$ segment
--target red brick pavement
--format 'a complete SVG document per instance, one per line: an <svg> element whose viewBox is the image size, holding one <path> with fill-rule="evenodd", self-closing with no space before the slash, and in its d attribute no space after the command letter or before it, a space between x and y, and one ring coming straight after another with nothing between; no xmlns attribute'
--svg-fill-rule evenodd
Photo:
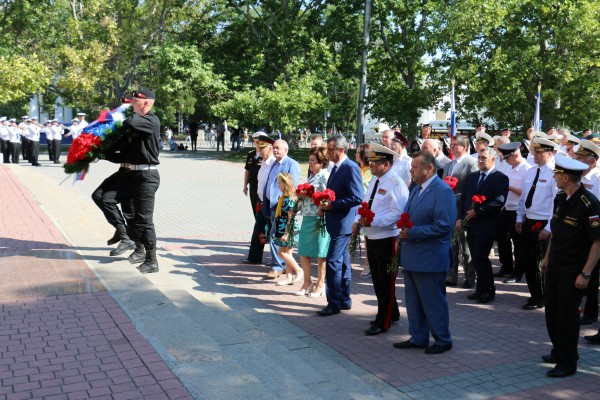
<svg viewBox="0 0 600 400"><path fill-rule="evenodd" d="M77 254L28 192L15 178L8 167L0 166L0 283L0 399L82 399L92 398L115 399L191 399L192 397L145 338L140 335L131 321Z"/></svg>

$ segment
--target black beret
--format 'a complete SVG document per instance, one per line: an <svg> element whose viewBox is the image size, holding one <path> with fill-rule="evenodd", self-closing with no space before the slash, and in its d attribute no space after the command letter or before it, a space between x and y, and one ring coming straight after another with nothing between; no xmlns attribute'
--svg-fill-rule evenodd
<svg viewBox="0 0 600 400"><path fill-rule="evenodd" d="M149 99L155 99L155 95L154 92L148 89L140 89L136 90L131 93L132 97L136 98Z"/></svg>

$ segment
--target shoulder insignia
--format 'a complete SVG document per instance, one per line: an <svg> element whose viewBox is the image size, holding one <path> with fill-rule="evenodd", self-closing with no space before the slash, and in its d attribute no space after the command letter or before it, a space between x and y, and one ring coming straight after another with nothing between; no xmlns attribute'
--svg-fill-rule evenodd
<svg viewBox="0 0 600 400"><path fill-rule="evenodd" d="M397 185L400 184L401 181L399 177L395 175L396 176L392 176L390 180L395 184L393 185Z"/></svg>
<svg viewBox="0 0 600 400"><path fill-rule="evenodd" d="M582 194L581 199L585 206L589 208L591 204L591 203L584 194L583 196Z"/></svg>
<svg viewBox="0 0 600 400"><path fill-rule="evenodd" d="M592 227L596 228L600 226L600 217L597 215L593 215L595 216L589 216L589 222Z"/></svg>

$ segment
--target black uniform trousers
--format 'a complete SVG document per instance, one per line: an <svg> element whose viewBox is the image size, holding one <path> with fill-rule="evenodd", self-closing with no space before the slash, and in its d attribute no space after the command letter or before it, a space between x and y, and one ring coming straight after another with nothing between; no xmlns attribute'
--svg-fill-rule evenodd
<svg viewBox="0 0 600 400"><path fill-rule="evenodd" d="M197 134L195 135L190 135L191 149L193 151L197 150L197 142L198 136Z"/></svg>
<svg viewBox="0 0 600 400"><path fill-rule="evenodd" d="M56 140L53 140L53 146L52 144L53 150L53 160L55 163L59 161L61 153L61 144L62 140L60 139Z"/></svg>
<svg viewBox="0 0 600 400"><path fill-rule="evenodd" d="M25 138L26 137L21 136L21 150L22 156L24 160L29 160L29 139Z"/></svg>
<svg viewBox="0 0 600 400"><path fill-rule="evenodd" d="M224 150L225 152L224 148L225 138L224 134L221 134L217 135L217 152L219 149L219 144L221 144L223 152Z"/></svg>
<svg viewBox="0 0 600 400"><path fill-rule="evenodd" d="M557 360L557 366L569 372L576 372L578 355L577 350L580 330L579 316L579 307L584 291L576 288L575 283L581 269L550 265L546 273L546 295L545 314L548 333L553 345L552 354Z"/></svg>
<svg viewBox="0 0 600 400"><path fill-rule="evenodd" d="M11 162L14 164L19 164L19 161L21 149L21 143L19 142L10 142L9 145L9 150L11 157Z"/></svg>
<svg viewBox="0 0 600 400"><path fill-rule="evenodd" d="M474 234L468 231L467 236L467 240L473 262L477 276L476 289L476 293L479 295L485 293L495 294L495 289L492 265L489 256L491 250L496 239L496 236L488 234L480 233Z"/></svg>
<svg viewBox="0 0 600 400"><path fill-rule="evenodd" d="M591 275L589 280L588 285L585 291L586 300L583 315L590 318L595 319L598 317L599 311L598 297L599 291L599 286L600 276L598 263L590 275Z"/></svg>
<svg viewBox="0 0 600 400"><path fill-rule="evenodd" d="M378 309L374 325L382 329L389 329L392 322L399 320L400 314L398 304L395 295L395 288L396 274L388 273L387 269L391 262L394 252L396 237L379 239L372 239L366 238L367 257L369 262L373 285L378 302Z"/></svg>
<svg viewBox="0 0 600 400"><path fill-rule="evenodd" d="M133 200L135 215L135 228L137 236L136 241L141 242L149 251L156 250L156 235L153 220L153 216L155 201L155 194L160 184L160 176L158 170L152 169L150 170L132 170L128 173L131 193Z"/></svg>
<svg viewBox="0 0 600 400"><path fill-rule="evenodd" d="M264 244L261 244L260 237L260 233L263 233L265 239L268 238L268 232L270 232L270 218L268 221L259 209L257 213L254 209L255 222L252 235L251 240L248 256L248 260L252 263L262 263L262 259L264 251Z"/></svg>
<svg viewBox="0 0 600 400"><path fill-rule="evenodd" d="M522 225L521 240L521 257L523 268L531 298L531 302L539 303L544 301L544 278L539 265L545 254L548 243L545 241L539 242L539 232L532 232L532 226L537 222L541 222L545 227L548 220L536 220L525 218Z"/></svg>
<svg viewBox="0 0 600 400"><path fill-rule="evenodd" d="M30 143L30 156L29 161L34 165L38 164L39 150L39 141L35 141L31 140Z"/></svg>
<svg viewBox="0 0 600 400"><path fill-rule="evenodd" d="M9 145L10 142L7 140L0 140L0 150L2 154L3 162L4 163L9 163L10 156Z"/></svg>
<svg viewBox="0 0 600 400"><path fill-rule="evenodd" d="M502 272L506 274L513 275L519 278L523 275L523 270L520 259L521 239L520 235L515 229L517 213L514 211L504 209L501 211L502 223L502 234L497 238L499 257ZM514 255L514 263L513 260L513 253Z"/></svg>
<svg viewBox="0 0 600 400"><path fill-rule="evenodd" d="M133 200L130 194L128 178L129 176L129 168L120 167L119 170L104 180L92 194L92 198L95 203L100 209L109 223L116 228L119 225L127 226L129 231L135 238L135 233L132 229L135 227L134 220L135 217L133 204ZM123 213L119 208L118 203L120 203Z"/></svg>
<svg viewBox="0 0 600 400"><path fill-rule="evenodd" d="M47 147L49 158L50 161L54 161L54 148L53 144L54 144L52 139L47 139Z"/></svg>

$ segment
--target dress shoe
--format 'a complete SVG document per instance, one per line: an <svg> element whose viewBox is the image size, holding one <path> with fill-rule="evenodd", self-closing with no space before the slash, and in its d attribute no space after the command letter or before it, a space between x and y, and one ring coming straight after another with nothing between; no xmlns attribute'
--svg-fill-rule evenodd
<svg viewBox="0 0 600 400"><path fill-rule="evenodd" d="M365 334L369 336L372 336L381 334L387 331L387 330L374 325L369 328L370 329L365 330Z"/></svg>
<svg viewBox="0 0 600 400"><path fill-rule="evenodd" d="M576 370L566 370L562 368L556 367L552 369L548 371L547 371L546 375L549 377L554 378L561 378L569 376L575 374Z"/></svg>
<svg viewBox="0 0 600 400"><path fill-rule="evenodd" d="M245 259L241 259L241 263L243 264L247 264L256 265L261 264L261 262L255 262L250 260L246 258Z"/></svg>
<svg viewBox="0 0 600 400"><path fill-rule="evenodd" d="M472 300L477 300L481 294L476 292L472 293L467 296L467 299Z"/></svg>
<svg viewBox="0 0 600 400"><path fill-rule="evenodd" d="M599 335L598 333L594 335L584 336L584 339L593 344L600 344L600 333Z"/></svg>
<svg viewBox="0 0 600 400"><path fill-rule="evenodd" d="M445 282L445 286L450 287L455 287L457 284L457 282L454 282L446 280Z"/></svg>
<svg viewBox="0 0 600 400"><path fill-rule="evenodd" d="M495 295L490 292L484 292L477 298L477 302L483 304L491 302L494 299Z"/></svg>
<svg viewBox="0 0 600 400"><path fill-rule="evenodd" d="M346 310L344 311L351 310L352 307L349 305L342 305L341 308L341 310Z"/></svg>
<svg viewBox="0 0 600 400"><path fill-rule="evenodd" d="M406 340L408 341L394 343L393 346L395 348L402 349L417 348L421 349L426 348L426 346L418 345L414 343L409 340Z"/></svg>
<svg viewBox="0 0 600 400"><path fill-rule="evenodd" d="M317 297L321 297L323 294L325 290L325 286L324 286L319 290L317 291L315 288L312 292L308 293L308 297L313 298Z"/></svg>
<svg viewBox="0 0 600 400"><path fill-rule="evenodd" d="M321 310L316 312L318 315L323 316L329 316L333 315L341 313L340 312L340 310L338 309L331 308L327 306Z"/></svg>
<svg viewBox="0 0 600 400"><path fill-rule="evenodd" d="M552 364L556 364L558 361L554 355L552 354L542 355L542 360L546 363Z"/></svg>
<svg viewBox="0 0 600 400"><path fill-rule="evenodd" d="M391 324L398 324L399 322L399 317L398 319L393 320L392 319ZM377 321L376 320L372 320L368 322L372 325L376 324Z"/></svg>
<svg viewBox="0 0 600 400"><path fill-rule="evenodd" d="M525 310L534 310L544 308L545 305L544 302L529 302L524 305L521 307Z"/></svg>
<svg viewBox="0 0 600 400"><path fill-rule="evenodd" d="M468 279L464 281L461 287L464 289L469 289L474 287L475 285L474 281Z"/></svg>
<svg viewBox="0 0 600 400"><path fill-rule="evenodd" d="M445 344L435 344L425 349L425 354L440 354L449 350L452 349L452 343L449 343Z"/></svg>
<svg viewBox="0 0 600 400"><path fill-rule="evenodd" d="M266 279L275 279L279 277L281 275L280 272L279 272L275 270L271 270L265 275Z"/></svg>
<svg viewBox="0 0 600 400"><path fill-rule="evenodd" d="M580 325L586 325L591 324L597 321L598 319L597 317L595 318L583 315L580 319Z"/></svg>

